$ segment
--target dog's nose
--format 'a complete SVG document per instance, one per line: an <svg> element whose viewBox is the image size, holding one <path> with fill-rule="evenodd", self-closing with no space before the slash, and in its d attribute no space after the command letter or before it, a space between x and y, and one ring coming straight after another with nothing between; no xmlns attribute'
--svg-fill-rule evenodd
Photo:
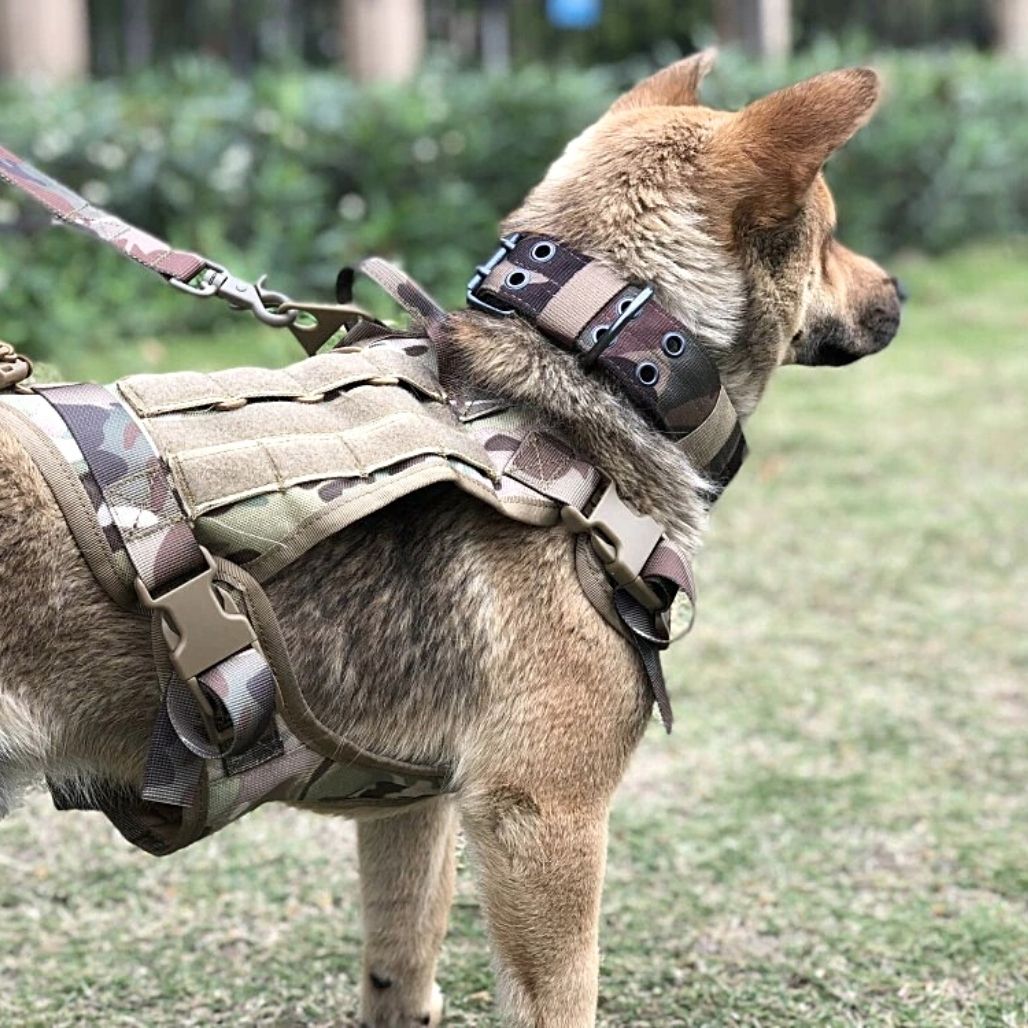
<svg viewBox="0 0 1028 1028"><path fill-rule="evenodd" d="M902 303L906 302L909 297L908 291L902 282L897 277L890 277L889 280L896 292L899 300Z"/></svg>

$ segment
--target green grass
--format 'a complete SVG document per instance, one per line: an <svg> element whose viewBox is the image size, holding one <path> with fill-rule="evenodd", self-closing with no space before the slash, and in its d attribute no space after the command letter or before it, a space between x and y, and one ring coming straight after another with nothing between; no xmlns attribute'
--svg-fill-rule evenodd
<svg viewBox="0 0 1028 1028"><path fill-rule="evenodd" d="M610 1026L1028 1026L1028 477L1028 247L977 249L933 263L910 258L899 269L914 293L901 336L887 354L846 369L782 371L748 431L754 456L720 505L698 569L702 599L697 629L668 660L678 722L670 739L653 726L615 803L604 909L601 1023ZM55 814L36 796L25 814L0 825L0 1025L346 1025L353 1016L360 945L351 825L268 808L178 857L159 862L127 849L97 815ZM440 972L453 1025L497 1025L482 926L466 867ZM288 356L272 333L238 332L225 344L190 341L125 349L116 365L68 359L66 373L108 377L138 369L147 353L156 367L238 362L256 338L255 361Z"/></svg>

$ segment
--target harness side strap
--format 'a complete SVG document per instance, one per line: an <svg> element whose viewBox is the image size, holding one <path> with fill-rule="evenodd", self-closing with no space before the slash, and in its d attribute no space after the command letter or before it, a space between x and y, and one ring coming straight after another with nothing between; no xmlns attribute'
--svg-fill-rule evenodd
<svg viewBox="0 0 1028 1028"><path fill-rule="evenodd" d="M167 686L151 747L143 793L144 799L180 806L193 804L205 757L237 755L256 743L275 709L275 679L256 642L248 621L216 586L213 560L197 541L180 505L168 473L147 437L115 394L95 384L42 387L38 391L65 423L89 470L89 486L102 502L96 506L108 543L124 552L135 572L138 597L160 622L176 673Z"/></svg>

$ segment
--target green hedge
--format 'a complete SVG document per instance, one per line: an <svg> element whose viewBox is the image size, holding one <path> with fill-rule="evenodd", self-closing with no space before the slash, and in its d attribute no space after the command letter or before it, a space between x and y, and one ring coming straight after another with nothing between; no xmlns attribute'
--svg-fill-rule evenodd
<svg viewBox="0 0 1028 1028"><path fill-rule="evenodd" d="M250 81L235 79L220 65L190 60L160 72L38 93L7 85L0 89L0 141L127 218L185 247L194 247L246 274L270 271L272 284L294 294L328 297L337 267L372 252L403 257L406 267L448 303L458 304L470 267L492 246L497 218L516 204L570 137L599 114L620 88L646 69L640 66L585 71L527 68L501 78L431 66L412 87L359 90L340 76L320 70L265 70ZM829 173L839 195L843 238L881 256L899 248L941 250L973 237L1028 230L1028 78L1022 70L968 53L891 55L879 61L889 79L889 96L878 118L832 165ZM8 190L0 190L0 335L43 355L76 345L116 345L117 339L203 329L228 316L217 305L184 299L87 238L54 228ZM706 88L709 102L733 106L797 78L848 62L837 50L825 46L774 70L726 53Z"/></svg>

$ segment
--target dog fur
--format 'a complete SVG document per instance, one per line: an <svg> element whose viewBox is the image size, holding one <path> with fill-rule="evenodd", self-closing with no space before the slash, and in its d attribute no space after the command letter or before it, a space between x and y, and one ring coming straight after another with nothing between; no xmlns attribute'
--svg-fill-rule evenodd
<svg viewBox="0 0 1028 1028"><path fill-rule="evenodd" d="M652 700L632 647L597 616L577 585L566 532L524 528L445 486L409 497L315 548L268 584L301 685L318 718L372 751L456 767L457 793L391 816L362 820L358 827L365 933L362 1021L375 1027L439 1024L442 1003L432 982L453 888L455 835L458 813L475 859L506 1015L516 1024L574 1028L594 1023L597 996L598 920L609 802L651 715ZM819 169L869 118L880 89L875 74L864 68L821 75L729 114L698 105L697 90L714 57L707 51L673 65L635 87L570 145L504 228L552 233L630 276L654 282L661 302L704 340L743 419L753 411L774 368L786 363L842 363L885 347L899 326L899 301L894 279L834 241L834 206ZM0 434L0 815L12 804L14 785L39 774L89 781L97 788L139 782L159 695L150 663L148 621L111 605L89 573L45 484L15 437ZM613 383L591 376L520 320L498 320L470 311L451 315L444 326L454 373L537 411L614 480L623 496L660 521L692 553L705 521L701 476L631 408Z"/></svg>

